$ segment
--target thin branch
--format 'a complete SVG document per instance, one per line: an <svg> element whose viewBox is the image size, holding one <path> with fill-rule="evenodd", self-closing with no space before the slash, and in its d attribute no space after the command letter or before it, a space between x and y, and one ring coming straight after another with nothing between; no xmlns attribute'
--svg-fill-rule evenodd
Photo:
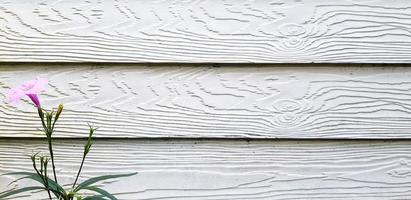
<svg viewBox="0 0 411 200"><path fill-rule="evenodd" d="M48 139L48 144L51 160L52 162L52 166L54 178L55 182L58 184L56 173L54 161L54 156L52 146L52 144L51 133L49 137L48 135L47 141Z"/></svg>
<svg viewBox="0 0 411 200"><path fill-rule="evenodd" d="M84 153L83 156L81 164L79 169L75 180L72 187L74 189L75 186L78 180L80 174L83 167L84 162L86 157L86 153Z"/></svg>
<svg viewBox="0 0 411 200"><path fill-rule="evenodd" d="M42 175L37 168L35 159L36 157L36 155L35 155L32 157L33 167L36 172L40 177L41 179L42 177L43 183L43 184L46 188L46 190L48 194L50 200L52 200L51 194L49 189L46 183L46 181Z"/></svg>

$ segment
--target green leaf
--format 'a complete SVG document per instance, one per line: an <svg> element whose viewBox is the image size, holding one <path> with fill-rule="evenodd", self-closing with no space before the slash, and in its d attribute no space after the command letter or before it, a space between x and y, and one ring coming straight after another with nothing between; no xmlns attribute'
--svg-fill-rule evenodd
<svg viewBox="0 0 411 200"><path fill-rule="evenodd" d="M100 194L105 197L109 198L111 200L118 200L117 198L108 192L102 189L96 187L90 186L88 187L84 187L83 190L88 190L96 192Z"/></svg>
<svg viewBox="0 0 411 200"><path fill-rule="evenodd" d="M38 186L36 187L26 187L18 189L14 189L10 190L0 193L0 199L1 199L14 195L25 192L36 190L43 190L46 188L42 187L38 187Z"/></svg>
<svg viewBox="0 0 411 200"><path fill-rule="evenodd" d="M23 177L16 180L17 181L27 178L34 180L42 184L43 184L43 179L37 173L25 172L10 172L12 173L2 174L5 175L26 175L26 177ZM65 190L58 184L53 180L49 178L47 178L47 180L49 184L49 186L58 191L65 192Z"/></svg>
<svg viewBox="0 0 411 200"><path fill-rule="evenodd" d="M27 175L25 176L13 181L12 183L25 179L31 179L38 182L43 185L43 178L36 173L26 172L10 172L12 173L2 174L5 175ZM66 193L64 189L58 184L54 181L49 178L47 178L48 182L48 187L43 189L47 190L48 189L53 192L53 193L56 197L61 196L62 196Z"/></svg>
<svg viewBox="0 0 411 200"><path fill-rule="evenodd" d="M47 189L48 189L54 193L56 197L63 196L64 193L65 195L65 190L59 185L52 180L48 178L48 185ZM41 177L36 174L33 175L29 177L28 178L36 181L42 184L43 184L43 179Z"/></svg>
<svg viewBox="0 0 411 200"><path fill-rule="evenodd" d="M92 178L89 179L79 184L73 191L76 192L84 188L85 187L89 186L97 182L105 180L117 178L124 177L132 176L137 174L136 172L134 173L123 174L111 175L105 175Z"/></svg>
<svg viewBox="0 0 411 200"><path fill-rule="evenodd" d="M14 180L8 184L8 186L13 185L11 184L16 183L21 180L29 178L29 176L25 176Z"/></svg>
<svg viewBox="0 0 411 200"><path fill-rule="evenodd" d="M13 172L9 173L1 174L0 176L13 175L28 175L28 176L22 177L15 180L14 180L8 184L8 186L12 185L12 184L17 182L23 179L25 179L29 176L31 176L32 173L26 172Z"/></svg>
<svg viewBox="0 0 411 200"><path fill-rule="evenodd" d="M1 174L0 176L13 175L30 175L34 173L28 172L11 172L9 173Z"/></svg>

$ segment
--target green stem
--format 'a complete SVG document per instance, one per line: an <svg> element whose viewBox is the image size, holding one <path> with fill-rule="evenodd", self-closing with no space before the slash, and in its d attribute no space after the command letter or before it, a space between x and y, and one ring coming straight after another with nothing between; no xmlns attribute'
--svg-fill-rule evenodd
<svg viewBox="0 0 411 200"><path fill-rule="evenodd" d="M42 125L44 129L45 134L48 135L48 129L44 120L44 114L42 108L38 108L38 113L42 123Z"/></svg>
<svg viewBox="0 0 411 200"><path fill-rule="evenodd" d="M33 167L37 174L42 178L44 186L46 187L46 190L48 194L50 200L52 200L51 194L49 189L48 187L48 183L46 183L46 181L42 175L38 170L36 166L36 163L34 159L33 162Z"/></svg>
<svg viewBox="0 0 411 200"><path fill-rule="evenodd" d="M86 156L86 152L85 154L84 152L81 164L75 180L72 187L74 189L75 186L77 182L83 166Z"/></svg>
<svg viewBox="0 0 411 200"><path fill-rule="evenodd" d="M44 175L44 179L46 186L49 197L51 200L51 196L49 188L48 177L47 172L47 168L45 168Z"/></svg>
<svg viewBox="0 0 411 200"><path fill-rule="evenodd" d="M53 173L55 182L58 184L56 173L55 168L54 157L53 148L52 150L52 145L51 132L49 137L48 135L48 144L49 148L50 156L52 163Z"/></svg>
<svg viewBox="0 0 411 200"><path fill-rule="evenodd" d="M44 131L46 134L48 142L48 146L51 160L52 162L53 174L55 182L58 184L57 178L55 170L54 155L52 147L52 141L51 136L53 132L53 131L51 127L46 125L44 118L44 114L42 108L38 108L38 113L41 120ZM48 122L47 122L47 124L52 124ZM49 120L50 119L46 120L49 121Z"/></svg>

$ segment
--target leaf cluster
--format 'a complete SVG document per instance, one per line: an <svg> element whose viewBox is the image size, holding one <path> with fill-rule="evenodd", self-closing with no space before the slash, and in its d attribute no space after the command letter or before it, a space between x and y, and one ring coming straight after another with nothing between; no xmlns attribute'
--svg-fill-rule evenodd
<svg viewBox="0 0 411 200"><path fill-rule="evenodd" d="M96 183L107 180L112 179L136 175L138 173L133 173L110 175L105 175L91 178L86 180L79 184L73 189L69 193L60 185L54 181L49 178L47 180L49 184L46 187L44 180L46 177L40 174L28 172L14 172L5 174L1 176L7 175L22 176L9 184L9 185L25 179L29 179L37 182L40 186L32 186L15 189L11 189L0 193L0 199L4 199L24 192L33 191L40 191L42 190L51 191L57 199L68 200L74 199L75 196L79 200L118 200L115 196L104 190L95 185ZM85 190L91 191L96 193L96 195L82 198L78 193Z"/></svg>
<svg viewBox="0 0 411 200"><path fill-rule="evenodd" d="M100 176L88 179L78 184L77 183L86 158L91 148L93 143L92 141L94 133L97 129L89 125L89 135L87 141L84 145L83 156L76 178L71 188L67 189L67 190L58 183L55 167L53 148L53 142L52 137L56 123L60 116L63 110L63 106L61 103L55 112L54 111L48 112L38 106L38 114L47 140L50 158L43 156L39 156L38 153L31 156L33 167L35 173L29 172L14 172L1 175L0 176L8 175L19 176L19 178L10 183L9 186L14 183L24 180L33 180L38 185L19 188L15 188L0 192L0 200L6 199L25 192L46 191L50 200L55 199L62 200L74 200L75 197L78 200L118 200L115 196L103 189L102 189L95 184L102 181L123 177L132 176L138 173L132 173ZM53 175L54 181L48 177L48 167L49 161L51 161ZM95 195L84 197L79 195L84 191L88 191L93 193ZM53 193L54 198L52 196Z"/></svg>

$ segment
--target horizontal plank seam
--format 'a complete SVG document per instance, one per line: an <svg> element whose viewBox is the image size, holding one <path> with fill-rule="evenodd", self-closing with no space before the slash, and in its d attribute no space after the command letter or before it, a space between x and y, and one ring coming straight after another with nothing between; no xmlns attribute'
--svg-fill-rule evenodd
<svg viewBox="0 0 411 200"><path fill-rule="evenodd" d="M120 141L122 140L145 141L201 141L269 141L276 142L280 141L284 142L291 141L289 142L308 141L320 141L324 142L351 141L376 142L388 142L403 141L401 142L407 141L411 142L411 138L222 138L204 137L200 138L186 137L163 137L149 138L145 137L137 138L130 138L108 137L100 137L92 139L97 141L110 140L116 140ZM45 138L35 137L0 137L0 141L9 140L33 140L38 141L45 140ZM54 140L66 141L71 140L84 140L88 137L74 137L70 138L66 137L61 137L59 138L54 138Z"/></svg>
<svg viewBox="0 0 411 200"><path fill-rule="evenodd" d="M0 60L0 66L7 65L17 65L21 66L26 65L39 64L48 66L59 65L59 66L63 65L68 66L79 65L83 66L96 65L100 66L103 65L109 65L128 66L132 65L139 66L164 66L168 65L179 66L202 66L219 67L242 66L246 66L255 67L255 65L267 66L290 67L296 67L304 65L313 67L318 66L325 66L330 67L334 66L355 67L361 66L372 67L379 67L377 66L385 67L389 66L396 67L411 67L411 63L404 62L392 63L354 63L345 63L339 62L331 63L333 62L321 63L314 63L316 62L306 63L289 62L279 63L269 63L247 62L238 62L240 63L233 62L229 63L207 62L194 62L190 63L186 62L119 62L59 62L61 61L55 62L34 61L30 62L16 62L4 61L4 62Z"/></svg>

